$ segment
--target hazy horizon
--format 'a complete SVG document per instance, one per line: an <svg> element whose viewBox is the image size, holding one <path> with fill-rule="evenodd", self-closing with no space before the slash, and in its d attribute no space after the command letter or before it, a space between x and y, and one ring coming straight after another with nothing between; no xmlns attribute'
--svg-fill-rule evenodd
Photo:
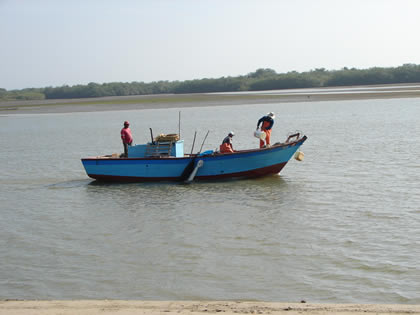
<svg viewBox="0 0 420 315"><path fill-rule="evenodd" d="M107 1L92 0L87 2L79 0L58 2L50 0L28 1L0 0L0 34L2 41L0 52L0 87L8 90L82 84L87 83L177 81L245 75L260 68L270 68L281 74L292 71L305 72L319 68L338 70L344 67L362 69L374 67L397 67L407 63L420 64L420 42L416 40L420 22L417 16L420 11L420 1L410 0L357 0L349 2L328 0L314 1L306 0L288 1L266 0L205 0Z"/></svg>

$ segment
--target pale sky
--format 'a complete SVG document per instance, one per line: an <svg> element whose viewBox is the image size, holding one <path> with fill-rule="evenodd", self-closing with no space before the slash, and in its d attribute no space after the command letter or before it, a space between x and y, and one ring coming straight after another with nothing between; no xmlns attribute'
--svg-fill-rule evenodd
<svg viewBox="0 0 420 315"><path fill-rule="evenodd" d="M244 75L259 68L270 68L279 73L294 71L307 71L317 68L336 70L343 68L395 67L407 63L420 64L420 0L167 0L0 0L0 88L12 89L110 82L149 82L163 80L172 81Z"/></svg>

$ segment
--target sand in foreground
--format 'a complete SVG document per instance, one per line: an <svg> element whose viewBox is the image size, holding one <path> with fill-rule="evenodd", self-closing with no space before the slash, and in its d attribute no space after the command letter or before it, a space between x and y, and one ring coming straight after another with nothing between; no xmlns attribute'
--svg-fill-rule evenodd
<svg viewBox="0 0 420 315"><path fill-rule="evenodd" d="M63 315L82 315L117 314L121 315L136 314L211 314L218 313L230 315L237 314L306 314L311 315L332 314L351 315L360 314L420 314L420 305L364 304L327 304L293 303L249 302L197 301L136 301L102 300L60 301L9 301L0 301L0 314L3 315L54 315L58 314Z"/></svg>

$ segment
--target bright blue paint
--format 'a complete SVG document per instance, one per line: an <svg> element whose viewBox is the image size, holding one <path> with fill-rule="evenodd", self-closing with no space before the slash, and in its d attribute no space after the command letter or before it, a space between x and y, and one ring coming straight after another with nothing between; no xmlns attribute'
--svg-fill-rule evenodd
<svg viewBox="0 0 420 315"><path fill-rule="evenodd" d="M143 144L131 146L128 147L128 157L131 158L144 158L146 153L146 147L152 143L147 143L149 144ZM183 157L184 155L184 140L180 140L172 144L170 155L174 157Z"/></svg>
<svg viewBox="0 0 420 315"><path fill-rule="evenodd" d="M214 151L212 150L207 150L207 151L200 153L199 156L210 155L208 154L213 154Z"/></svg>
<svg viewBox="0 0 420 315"><path fill-rule="evenodd" d="M184 141L182 140L178 140L180 141L175 142L175 146L173 148L172 146L171 154L172 156L179 157L183 157L184 155Z"/></svg>
<svg viewBox="0 0 420 315"><path fill-rule="evenodd" d="M197 176L207 176L225 174L243 172L266 167L273 165L287 162L299 147L299 145L293 147L284 149L280 147L272 150L251 152L239 155L224 155L216 159L209 157L203 157L204 166L198 170Z"/></svg>
<svg viewBox="0 0 420 315"><path fill-rule="evenodd" d="M140 158L145 157L146 148L147 144L140 144L142 145L129 146L128 149L128 157L133 158Z"/></svg>
<svg viewBox="0 0 420 315"><path fill-rule="evenodd" d="M267 167L287 162L302 144L300 143L293 146L285 146L275 147L269 150L259 150L237 154L227 154L198 157L195 159L196 163L200 160L203 160L204 164L197 172L197 176L211 176L231 174L250 171ZM157 178L162 177L166 178L171 177L180 177L182 173L192 158L171 158L142 159L106 159L84 160L82 161L87 173L108 176L121 176L134 177Z"/></svg>

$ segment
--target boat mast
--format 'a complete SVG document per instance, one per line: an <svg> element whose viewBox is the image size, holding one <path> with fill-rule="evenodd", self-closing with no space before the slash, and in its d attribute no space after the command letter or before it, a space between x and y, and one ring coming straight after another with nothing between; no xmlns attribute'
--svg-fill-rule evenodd
<svg viewBox="0 0 420 315"><path fill-rule="evenodd" d="M181 111L179 111L179 130L178 134L180 139L181 139Z"/></svg>

